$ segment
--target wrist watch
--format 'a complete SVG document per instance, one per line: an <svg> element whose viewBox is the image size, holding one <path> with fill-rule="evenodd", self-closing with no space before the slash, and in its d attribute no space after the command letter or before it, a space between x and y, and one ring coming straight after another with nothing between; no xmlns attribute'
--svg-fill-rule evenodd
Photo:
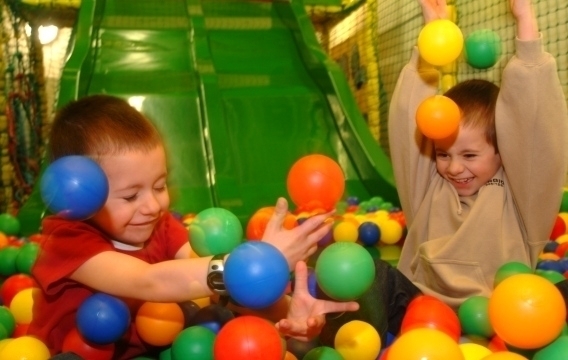
<svg viewBox="0 0 568 360"><path fill-rule="evenodd" d="M223 276L224 272L224 258L227 254L220 254L213 256L209 263L208 271L207 276L207 284L211 290L215 293L219 295L224 296L228 295L225 285Z"/></svg>

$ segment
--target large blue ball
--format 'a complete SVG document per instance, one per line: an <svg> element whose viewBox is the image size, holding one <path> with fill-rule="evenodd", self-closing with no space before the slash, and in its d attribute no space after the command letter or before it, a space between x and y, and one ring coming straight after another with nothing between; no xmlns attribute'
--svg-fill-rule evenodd
<svg viewBox="0 0 568 360"><path fill-rule="evenodd" d="M97 163L88 157L74 155L59 158L48 166L42 176L40 183L40 192L44 203L52 213L73 220L84 220L89 218L102 208L106 201L109 189L108 180L105 173Z"/></svg>
<svg viewBox="0 0 568 360"><path fill-rule="evenodd" d="M259 241L249 241L238 246L230 253L225 264L224 275L225 285L231 297L240 305L253 309L263 309L273 304L285 293L289 278L289 270L287 262L282 253L274 245Z"/></svg>
<svg viewBox="0 0 568 360"><path fill-rule="evenodd" d="M129 327L131 322L130 312L128 306L121 300L110 295L102 293L95 293L83 301L78 310L76 316L76 323L79 333L87 340L95 344L104 345L113 343L119 339L125 334Z"/></svg>

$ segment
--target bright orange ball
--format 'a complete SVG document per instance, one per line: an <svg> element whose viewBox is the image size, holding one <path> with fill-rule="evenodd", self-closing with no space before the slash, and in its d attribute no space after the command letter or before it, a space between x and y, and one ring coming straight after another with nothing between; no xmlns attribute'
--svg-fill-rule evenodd
<svg viewBox="0 0 568 360"><path fill-rule="evenodd" d="M342 198L345 187L345 178L342 170L338 163L328 156L317 154L313 154L302 157L293 164L288 173L287 180L287 189L291 199L300 211L312 211L316 209L323 209L326 211L330 211L334 209L338 201Z"/></svg>
<svg viewBox="0 0 568 360"><path fill-rule="evenodd" d="M170 345L178 334L183 330L185 321L183 311L177 303L162 303L146 302L138 309L135 321L136 329L140 337L149 344L156 346L161 346Z"/></svg>
<svg viewBox="0 0 568 360"><path fill-rule="evenodd" d="M461 117L461 113L459 108L453 100L443 95L434 95L424 100L419 106L416 113L416 122L419 129L423 135L431 139L441 139L446 138L457 132Z"/></svg>
<svg viewBox="0 0 568 360"><path fill-rule="evenodd" d="M489 317L496 334L506 343L521 349L535 349L547 345L559 336L565 323L566 315L566 307L562 295L552 282L540 276L533 274L515 274L506 278L497 285L489 299Z"/></svg>
<svg viewBox="0 0 568 360"><path fill-rule="evenodd" d="M270 206L261 208L254 213L249 220L246 227L245 235L247 240L261 240L265 231L267 224L274 213L274 206ZM283 225L284 229L292 229L297 226L297 220L295 216L289 212L288 212L285 217Z"/></svg>

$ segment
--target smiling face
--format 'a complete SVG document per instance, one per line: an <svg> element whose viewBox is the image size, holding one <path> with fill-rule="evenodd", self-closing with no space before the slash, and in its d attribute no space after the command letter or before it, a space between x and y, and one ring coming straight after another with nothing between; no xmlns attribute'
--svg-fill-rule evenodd
<svg viewBox="0 0 568 360"><path fill-rule="evenodd" d="M169 196L166 185L167 171L164 147L160 145L149 151L131 150L118 154L106 156L100 159L100 164L109 181L109 195L104 206L90 221L114 240L127 244L140 247L149 239L157 222L170 205Z"/></svg>
<svg viewBox="0 0 568 360"><path fill-rule="evenodd" d="M487 141L486 135L484 130L480 128L460 126L459 130L456 137L434 141L434 145L437 171L444 178L450 182L460 196L468 196L476 194L482 186L494 176L502 164L500 156L495 150L494 146Z"/></svg>

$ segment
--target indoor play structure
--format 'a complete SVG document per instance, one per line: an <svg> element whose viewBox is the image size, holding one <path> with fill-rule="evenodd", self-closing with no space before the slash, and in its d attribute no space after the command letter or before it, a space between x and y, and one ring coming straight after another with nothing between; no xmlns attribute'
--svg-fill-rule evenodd
<svg viewBox="0 0 568 360"><path fill-rule="evenodd" d="M320 46L304 6L300 1L289 2L168 0L164 1L84 0L81 4L60 83L58 104L62 105L73 99L90 94L103 93L125 97L157 124L168 146L173 209L183 214L215 206L229 209L244 222L256 209L273 204L278 196L286 196L286 175L293 162L305 154L320 153L336 159L346 175L346 194L364 199L379 196L396 205L397 201L389 159L371 135L340 68ZM18 214L24 234L36 232L45 209L36 188Z"/></svg>

